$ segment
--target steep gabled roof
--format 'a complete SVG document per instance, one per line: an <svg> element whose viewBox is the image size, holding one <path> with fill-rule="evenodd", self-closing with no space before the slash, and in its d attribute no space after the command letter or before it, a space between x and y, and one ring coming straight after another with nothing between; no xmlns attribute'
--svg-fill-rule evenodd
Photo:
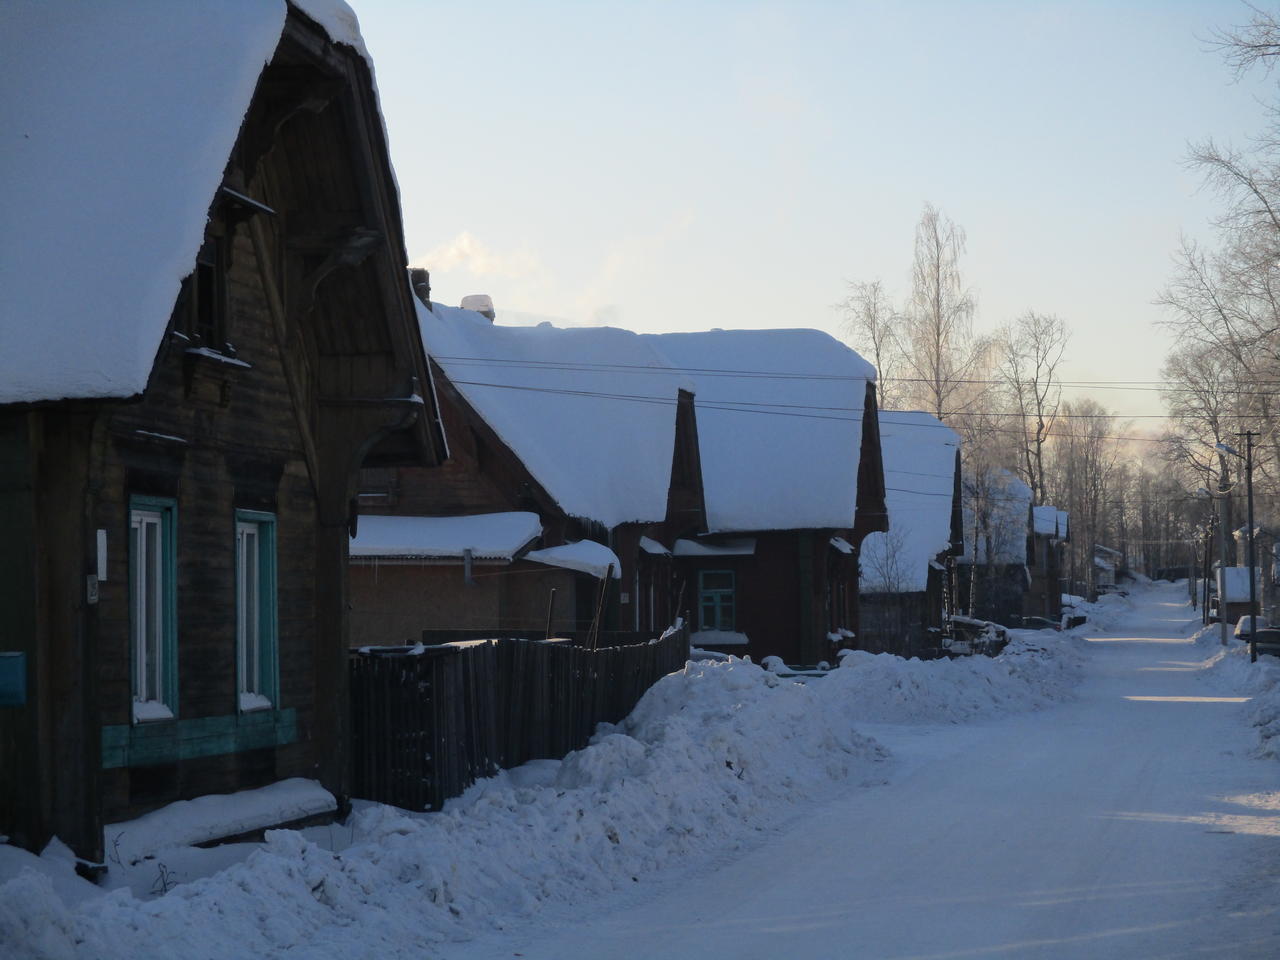
<svg viewBox="0 0 1280 960"><path fill-rule="evenodd" d="M860 588L869 592L914 592L926 589L930 561L951 546L952 526L959 436L930 414L920 412L880 411L879 426L884 465L889 531L870 533L863 541L860 565Z"/></svg>
<svg viewBox="0 0 1280 960"><path fill-rule="evenodd" d="M670 483L679 390L690 387L642 337L629 331L609 327L558 328L546 323L533 327L505 327L469 310L434 304L430 310L419 304L420 327L426 350L483 421L498 435L566 514L599 522L610 528L627 521L658 522L665 518Z"/></svg>
<svg viewBox="0 0 1280 960"><path fill-rule="evenodd" d="M1030 487L1010 471L999 469L983 483L981 497L966 495L964 507L964 529L966 553L959 561L966 563L972 562L976 555L978 563L1009 564L1025 564L1027 560L1027 538L1029 530L1029 510L1033 496ZM979 519L976 545L969 543L975 531L974 500L982 507L982 515Z"/></svg>
<svg viewBox="0 0 1280 960"><path fill-rule="evenodd" d="M717 532L851 527L854 523L863 417L867 384L875 380L874 368L848 347L821 331L805 329L715 331L645 335L648 341L694 382L708 531Z"/></svg>
<svg viewBox="0 0 1280 960"><path fill-rule="evenodd" d="M207 215L262 72L280 41L288 10L284 0L222 0L217 4L16 0L0 5L0 58L6 76L0 90L0 318L0 403L131 396L143 392L184 277L191 272L203 239ZM295 0L294 4L338 41L365 53L352 12L339 0Z"/></svg>

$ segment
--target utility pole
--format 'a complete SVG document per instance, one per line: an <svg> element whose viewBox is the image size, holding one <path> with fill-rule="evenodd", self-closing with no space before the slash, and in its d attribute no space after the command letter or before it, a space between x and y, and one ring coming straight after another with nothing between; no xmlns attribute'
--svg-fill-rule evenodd
<svg viewBox="0 0 1280 960"><path fill-rule="evenodd" d="M1218 590L1218 612L1220 627L1220 642L1223 647L1228 646L1228 630L1225 613L1226 603L1225 596L1227 560L1227 545L1226 541L1228 522L1228 486L1225 475L1219 476L1218 493L1219 519L1218 525L1219 567L1217 576Z"/></svg>
<svg viewBox="0 0 1280 960"><path fill-rule="evenodd" d="M1251 661L1256 662L1257 657L1256 636L1258 611L1257 598L1257 580L1255 568L1254 523L1254 504L1252 480L1252 455L1253 437L1259 435L1253 431L1243 431L1236 435L1245 437L1246 443L1245 464L1246 472L1247 512L1247 539L1250 598L1249 612L1250 616L1250 653Z"/></svg>

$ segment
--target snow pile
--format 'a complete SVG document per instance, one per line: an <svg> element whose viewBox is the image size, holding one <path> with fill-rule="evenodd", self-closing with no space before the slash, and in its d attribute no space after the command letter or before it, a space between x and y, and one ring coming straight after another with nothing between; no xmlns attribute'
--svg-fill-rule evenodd
<svg viewBox="0 0 1280 960"><path fill-rule="evenodd" d="M1083 626L1074 628L1073 632L1085 634L1100 634L1112 629L1118 622L1130 613L1132 606L1130 599L1117 593L1100 595L1095 602L1090 603L1082 598L1063 594L1064 605L1063 614L1072 616L1082 615L1088 618Z"/></svg>
<svg viewBox="0 0 1280 960"><path fill-rule="evenodd" d="M175 802L126 824L107 824L104 834L116 860L135 862L168 848L194 845L332 811L336 808L336 798L315 781L293 777L264 787L235 794L202 796L191 800Z"/></svg>
<svg viewBox="0 0 1280 960"><path fill-rule="evenodd" d="M188 960L233 956L421 956L444 942L474 937L559 903L570 904L639 882L664 867L704 862L756 837L794 804L864 775L887 752L854 729L857 719L959 720L1036 706L1062 696L1074 672L1073 638L1057 635L1040 647L1034 635L1016 637L1003 657L925 663L854 653L823 679L800 685L743 660L696 662L656 683L622 724L602 727L590 746L561 761L540 761L480 783L439 814L415 814L382 805L361 804L348 826L268 833L266 843L223 871L144 900L125 888L73 905L59 894L49 870L27 870L0 887L0 952L7 956L124 958L181 955Z"/></svg>
<svg viewBox="0 0 1280 960"><path fill-rule="evenodd" d="M997 714L1036 709L1071 696L1083 668L1083 641L1072 635L1053 632L1013 630L1009 644L999 657L974 656L950 660L905 660L889 654L849 651L841 657L840 668L822 681L841 691L836 698L843 703L843 714L850 722L911 723L954 723Z"/></svg>
<svg viewBox="0 0 1280 960"><path fill-rule="evenodd" d="M273 955L298 946L311 958L421 951L443 940L469 937L554 902L571 902L635 882L635 878L694 856L707 858L764 828L780 809L865 769L884 755L883 749L842 722L831 693L781 680L745 660L694 664L656 684L622 725L601 730L592 745L559 763L543 763L543 783L507 774L479 784L440 814L418 815L375 804L354 815L354 844L336 853L294 831L271 831L265 846L218 875L183 885L152 901L139 900L122 889L74 910L62 904L47 873L28 871L0 888L0 943L22 956L123 958L182 954L186 958Z"/></svg>
<svg viewBox="0 0 1280 960"><path fill-rule="evenodd" d="M1209 657L1204 664L1224 695L1251 697L1246 720L1256 732L1258 756L1280 758L1280 658L1261 654L1256 662L1250 661L1248 644L1229 634L1228 647L1220 646L1220 627L1215 623L1203 628L1196 636L1196 643Z"/></svg>

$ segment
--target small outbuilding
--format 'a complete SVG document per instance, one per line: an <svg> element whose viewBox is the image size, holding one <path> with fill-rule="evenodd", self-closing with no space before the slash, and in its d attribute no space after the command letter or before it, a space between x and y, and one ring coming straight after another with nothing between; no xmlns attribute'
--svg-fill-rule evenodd
<svg viewBox="0 0 1280 960"><path fill-rule="evenodd" d="M860 623L856 644L859 649L913 656L941 648L949 617L956 612L955 557L963 552L959 436L931 414L920 412L880 411L879 416L881 446L883 454L889 530L870 533L863 542L859 560L860 578Z"/></svg>

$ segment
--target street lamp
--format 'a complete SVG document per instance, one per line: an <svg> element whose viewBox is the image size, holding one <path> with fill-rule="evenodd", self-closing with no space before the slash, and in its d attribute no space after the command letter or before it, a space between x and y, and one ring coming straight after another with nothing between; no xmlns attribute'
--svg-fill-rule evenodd
<svg viewBox="0 0 1280 960"><path fill-rule="evenodd" d="M1257 661L1256 639L1258 610L1257 606L1254 537L1254 508L1252 478L1252 443L1253 431L1245 431L1240 434L1246 438L1246 451L1244 455L1224 443L1219 442L1215 444L1215 449L1244 460L1246 473L1247 509L1247 532L1250 599L1249 605L1250 625L1249 640L1251 661ZM1222 597L1219 601L1221 613Z"/></svg>

